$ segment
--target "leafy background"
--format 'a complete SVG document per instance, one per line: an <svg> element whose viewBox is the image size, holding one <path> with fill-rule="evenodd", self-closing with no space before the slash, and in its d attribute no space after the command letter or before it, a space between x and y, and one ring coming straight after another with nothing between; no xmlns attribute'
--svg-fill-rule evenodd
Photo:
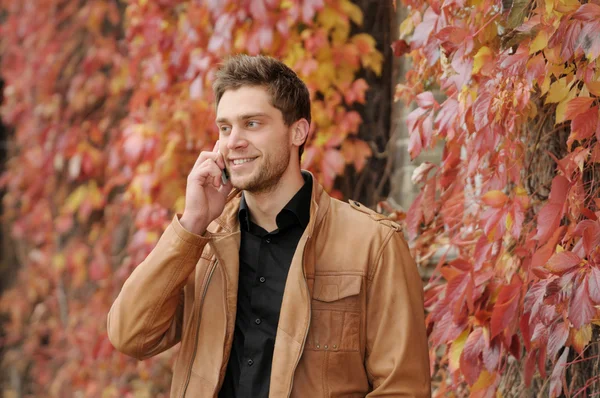
<svg viewBox="0 0 600 398"><path fill-rule="evenodd" d="M0 0L0 73L5 83L0 117L11 130L6 169L0 178L3 190L3 233L11 239L3 250L2 263L12 282L0 299L0 312L4 313L1 340L5 396L166 397L176 348L149 361L137 362L115 352L106 337L105 319L109 306L132 269L149 253L174 212L183 210L185 179L199 151L211 148L216 136L210 84L217 63L228 53L272 54L297 70L309 87L313 103L313 126L303 162L335 197L357 196L352 187L369 177L378 193L369 203L403 223L416 257L428 276L425 290L435 396L589 396L600 391L598 338L600 326L600 210L599 189L600 5L598 1L558 0L431 0L397 3L405 15L392 51L412 65L395 89L395 99L411 110L406 120L411 158L438 147L444 148L440 163L421 163L412 176L421 191L407 212L379 200L384 193L385 175L363 173L387 143L371 141L361 130L369 87L366 76L381 76L387 49L360 28L367 16L350 0L204 0L110 0Z"/></svg>

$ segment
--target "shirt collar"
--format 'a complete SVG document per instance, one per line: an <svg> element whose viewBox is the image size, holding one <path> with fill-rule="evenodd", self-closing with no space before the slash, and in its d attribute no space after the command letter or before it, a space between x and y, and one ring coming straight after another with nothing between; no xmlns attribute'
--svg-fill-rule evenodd
<svg viewBox="0 0 600 398"><path fill-rule="evenodd" d="M279 222L281 214L285 212L293 214L300 225L304 228L308 225L310 218L310 206L312 191L312 176L308 173L302 173L305 183L284 207L277 216L278 228L280 227ZM246 231L250 230L250 220L249 211L243 191L242 194L238 215L241 225Z"/></svg>

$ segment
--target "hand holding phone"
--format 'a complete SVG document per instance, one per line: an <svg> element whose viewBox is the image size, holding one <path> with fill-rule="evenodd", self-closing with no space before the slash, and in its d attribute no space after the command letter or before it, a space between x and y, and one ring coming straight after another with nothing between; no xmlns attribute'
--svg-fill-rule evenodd
<svg viewBox="0 0 600 398"><path fill-rule="evenodd" d="M228 177L223 156L218 149L218 140L212 151L205 151L201 152L192 169L187 179L185 208L180 221L183 227L192 232L198 234L202 234L213 220L220 216L223 211L227 197L233 188Z"/></svg>

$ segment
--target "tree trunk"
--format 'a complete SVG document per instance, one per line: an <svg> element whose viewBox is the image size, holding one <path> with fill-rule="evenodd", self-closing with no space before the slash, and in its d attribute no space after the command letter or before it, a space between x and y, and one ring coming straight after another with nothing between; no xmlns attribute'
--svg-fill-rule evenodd
<svg viewBox="0 0 600 398"><path fill-rule="evenodd" d="M379 77L373 72L364 70L357 76L364 78L369 85L369 89L366 94L366 101L364 105L359 104L353 108L359 112L363 120L363 124L359 128L358 137L367 142L373 151L373 155L366 164L363 170L357 172L353 166L347 166L345 173L336 182L336 187L341 191L345 198L356 200L370 207L374 207L378 201L386 199L390 191L390 177L393 170L393 155L394 141L392 137L391 124L392 105L394 86L392 78L393 74L393 54L391 45L395 38L393 34L395 23L395 12L391 1L371 0L354 0L353 3L360 7L363 13L363 26L353 26L352 34L364 32L373 36L377 44L377 48L383 55L382 73Z"/></svg>

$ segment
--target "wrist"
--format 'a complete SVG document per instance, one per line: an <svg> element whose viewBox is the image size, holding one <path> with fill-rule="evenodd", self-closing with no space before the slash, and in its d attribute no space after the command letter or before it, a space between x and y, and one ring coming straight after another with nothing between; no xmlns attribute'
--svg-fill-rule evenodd
<svg viewBox="0 0 600 398"><path fill-rule="evenodd" d="M202 217L192 215L184 213L179 220L179 221L183 228L192 233L198 235L202 235L206 230L208 226L206 222Z"/></svg>

